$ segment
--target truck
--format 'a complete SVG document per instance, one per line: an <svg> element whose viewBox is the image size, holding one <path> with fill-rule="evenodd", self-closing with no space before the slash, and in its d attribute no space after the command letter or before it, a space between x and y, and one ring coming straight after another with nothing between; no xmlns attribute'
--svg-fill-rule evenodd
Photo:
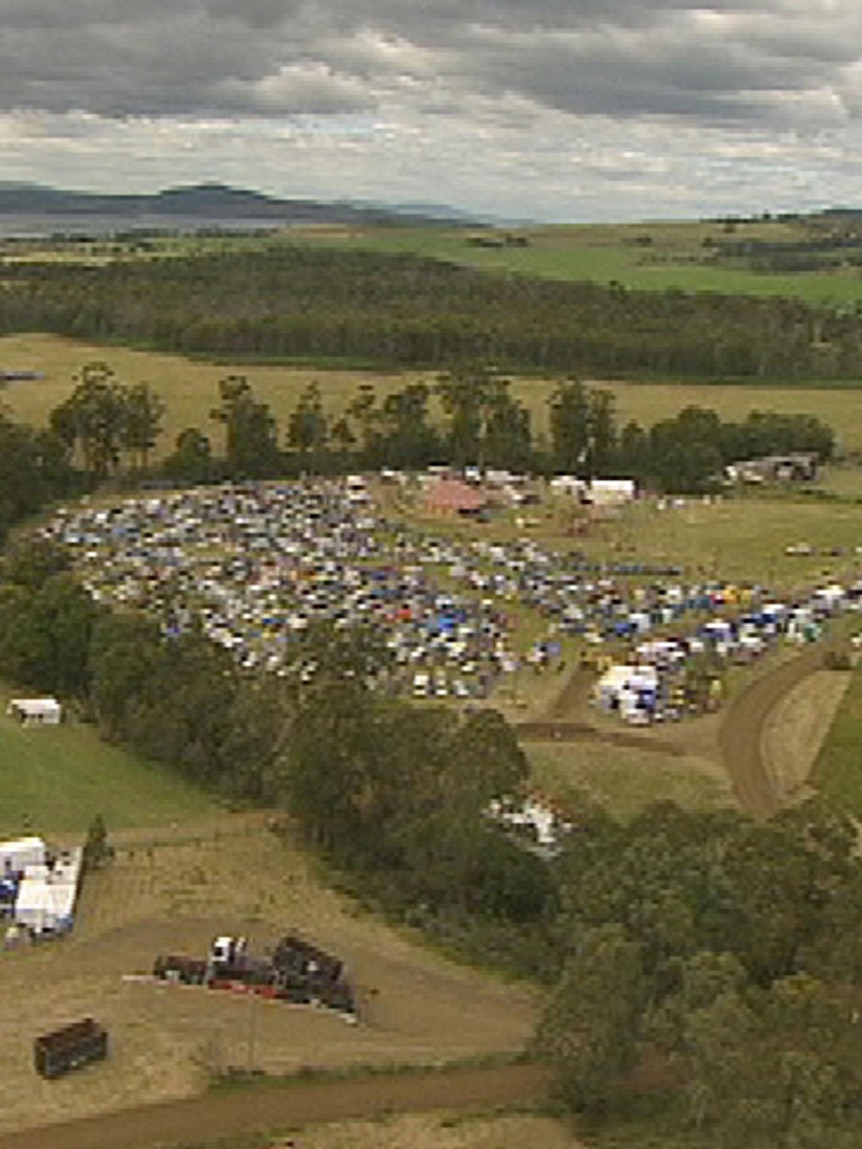
<svg viewBox="0 0 862 1149"><path fill-rule="evenodd" d="M72 1070L106 1058L108 1050L108 1035L106 1029L92 1018L88 1017L36 1037L34 1041L34 1065L37 1072L46 1079L54 1079Z"/></svg>
<svg viewBox="0 0 862 1149"><path fill-rule="evenodd" d="M352 1022L356 1020L356 1004L353 988L346 977L342 961L294 933L287 933L279 940L270 956L256 957L249 951L247 938L223 934L213 939L206 957L199 958L182 955L158 955L153 966L153 975L160 980L244 993L295 1004L317 1004L336 1011Z"/></svg>

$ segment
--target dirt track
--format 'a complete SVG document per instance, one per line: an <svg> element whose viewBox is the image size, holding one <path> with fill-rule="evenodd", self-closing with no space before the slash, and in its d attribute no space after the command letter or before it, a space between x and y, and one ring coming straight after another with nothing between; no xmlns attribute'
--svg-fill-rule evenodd
<svg viewBox="0 0 862 1149"><path fill-rule="evenodd" d="M514 1102L538 1101L547 1095L547 1078L540 1068L526 1064L361 1078L343 1081L292 1082L281 1087L266 1086L129 1109L64 1124L0 1136L0 1149L148 1149L153 1146L193 1140L197 1142L233 1134L288 1129L310 1123L374 1117L385 1113L488 1108Z"/></svg>
<svg viewBox="0 0 862 1149"><path fill-rule="evenodd" d="M829 643L821 643L769 670L734 699L723 712L718 730L718 755L731 782L741 808L753 817L766 818L777 812L783 804L783 796L764 757L764 734L770 717L784 698L809 675L821 669L826 651L843 645L839 639ZM675 757L684 756L696 748L687 746L686 737L658 738L653 732L641 733L603 729L589 721L586 702L591 676L576 670L541 720L518 723L515 728L522 741L570 742L586 740L599 741Z"/></svg>
<svg viewBox="0 0 862 1149"><path fill-rule="evenodd" d="M820 644L766 673L730 703L724 715L719 734L719 742L724 763L742 809L754 817L765 818L777 812L782 804L781 795L772 778L763 757L763 735L769 715L789 691L809 675L822 667L825 653L829 646Z"/></svg>

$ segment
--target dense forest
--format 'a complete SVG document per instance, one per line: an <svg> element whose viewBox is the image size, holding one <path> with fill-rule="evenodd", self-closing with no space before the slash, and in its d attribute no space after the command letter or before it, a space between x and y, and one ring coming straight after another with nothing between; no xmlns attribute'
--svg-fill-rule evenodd
<svg viewBox="0 0 862 1149"><path fill-rule="evenodd" d="M565 283L476 271L410 255L385 255L284 244L253 252L231 252L99 266L54 262L5 264L0 295L0 334L36 330L106 342L114 341L187 354L274 359L309 357L407 367L443 368L466 362L490 362L503 371L598 374L608 377L655 374L708 378L823 379L858 378L862 373L862 318L854 312L817 309L799 301L735 297L682 291L636 292L619 285Z"/></svg>

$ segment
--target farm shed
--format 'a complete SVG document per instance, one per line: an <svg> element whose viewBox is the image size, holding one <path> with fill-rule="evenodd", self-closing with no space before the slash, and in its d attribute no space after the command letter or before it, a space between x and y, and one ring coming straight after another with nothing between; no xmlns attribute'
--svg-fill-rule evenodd
<svg viewBox="0 0 862 1149"><path fill-rule="evenodd" d="M60 724L62 717L62 708L60 703L53 697L27 699L23 698L9 700L6 713L17 719L25 727Z"/></svg>
<svg viewBox="0 0 862 1149"><path fill-rule="evenodd" d="M731 482L754 484L769 482L805 482L817 480L819 458L817 454L812 452L799 452L785 455L776 455L737 461L727 465L725 469L725 476Z"/></svg>

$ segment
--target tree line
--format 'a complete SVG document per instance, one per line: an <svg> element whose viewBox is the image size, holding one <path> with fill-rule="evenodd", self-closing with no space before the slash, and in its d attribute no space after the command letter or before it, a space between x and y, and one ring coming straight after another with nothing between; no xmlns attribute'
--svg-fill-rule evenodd
<svg viewBox="0 0 862 1149"><path fill-rule="evenodd" d="M649 375L781 380L858 378L862 372L862 318L853 309L828 309L789 299L742 297L668 289L662 292L635 291L618 284L571 283L484 272L417 256L324 249L281 242L254 252L235 251L94 266L55 262L6 264L0 310L0 334L40 329L71 337L134 345L185 354L279 361L299 358L442 370L467 362L491 362L502 370L550 374L590 374L611 378Z"/></svg>
<svg viewBox="0 0 862 1149"><path fill-rule="evenodd" d="M318 383L307 384L283 428L243 374L231 374L219 381L217 403L208 415L224 445L219 454L205 428L188 426L178 436L173 451L155 472L186 484L387 469L419 470L434 462L546 474L569 473L584 477L628 475L650 489L680 492L710 491L728 462L770 454L810 450L826 461L834 450L834 432L813 415L753 412L741 422L723 422L714 411L691 406L647 429L632 421L620 426L610 392L570 379L557 381L548 399L549 436L534 434L529 409L513 394L511 380L482 365L444 372L433 382L412 382L381 397L373 384L362 384L341 412L328 411ZM56 438L93 482L104 478L122 466L145 470L161 431L164 403L148 384L123 385L104 362L85 365L72 395L51 414L50 423Z"/></svg>

